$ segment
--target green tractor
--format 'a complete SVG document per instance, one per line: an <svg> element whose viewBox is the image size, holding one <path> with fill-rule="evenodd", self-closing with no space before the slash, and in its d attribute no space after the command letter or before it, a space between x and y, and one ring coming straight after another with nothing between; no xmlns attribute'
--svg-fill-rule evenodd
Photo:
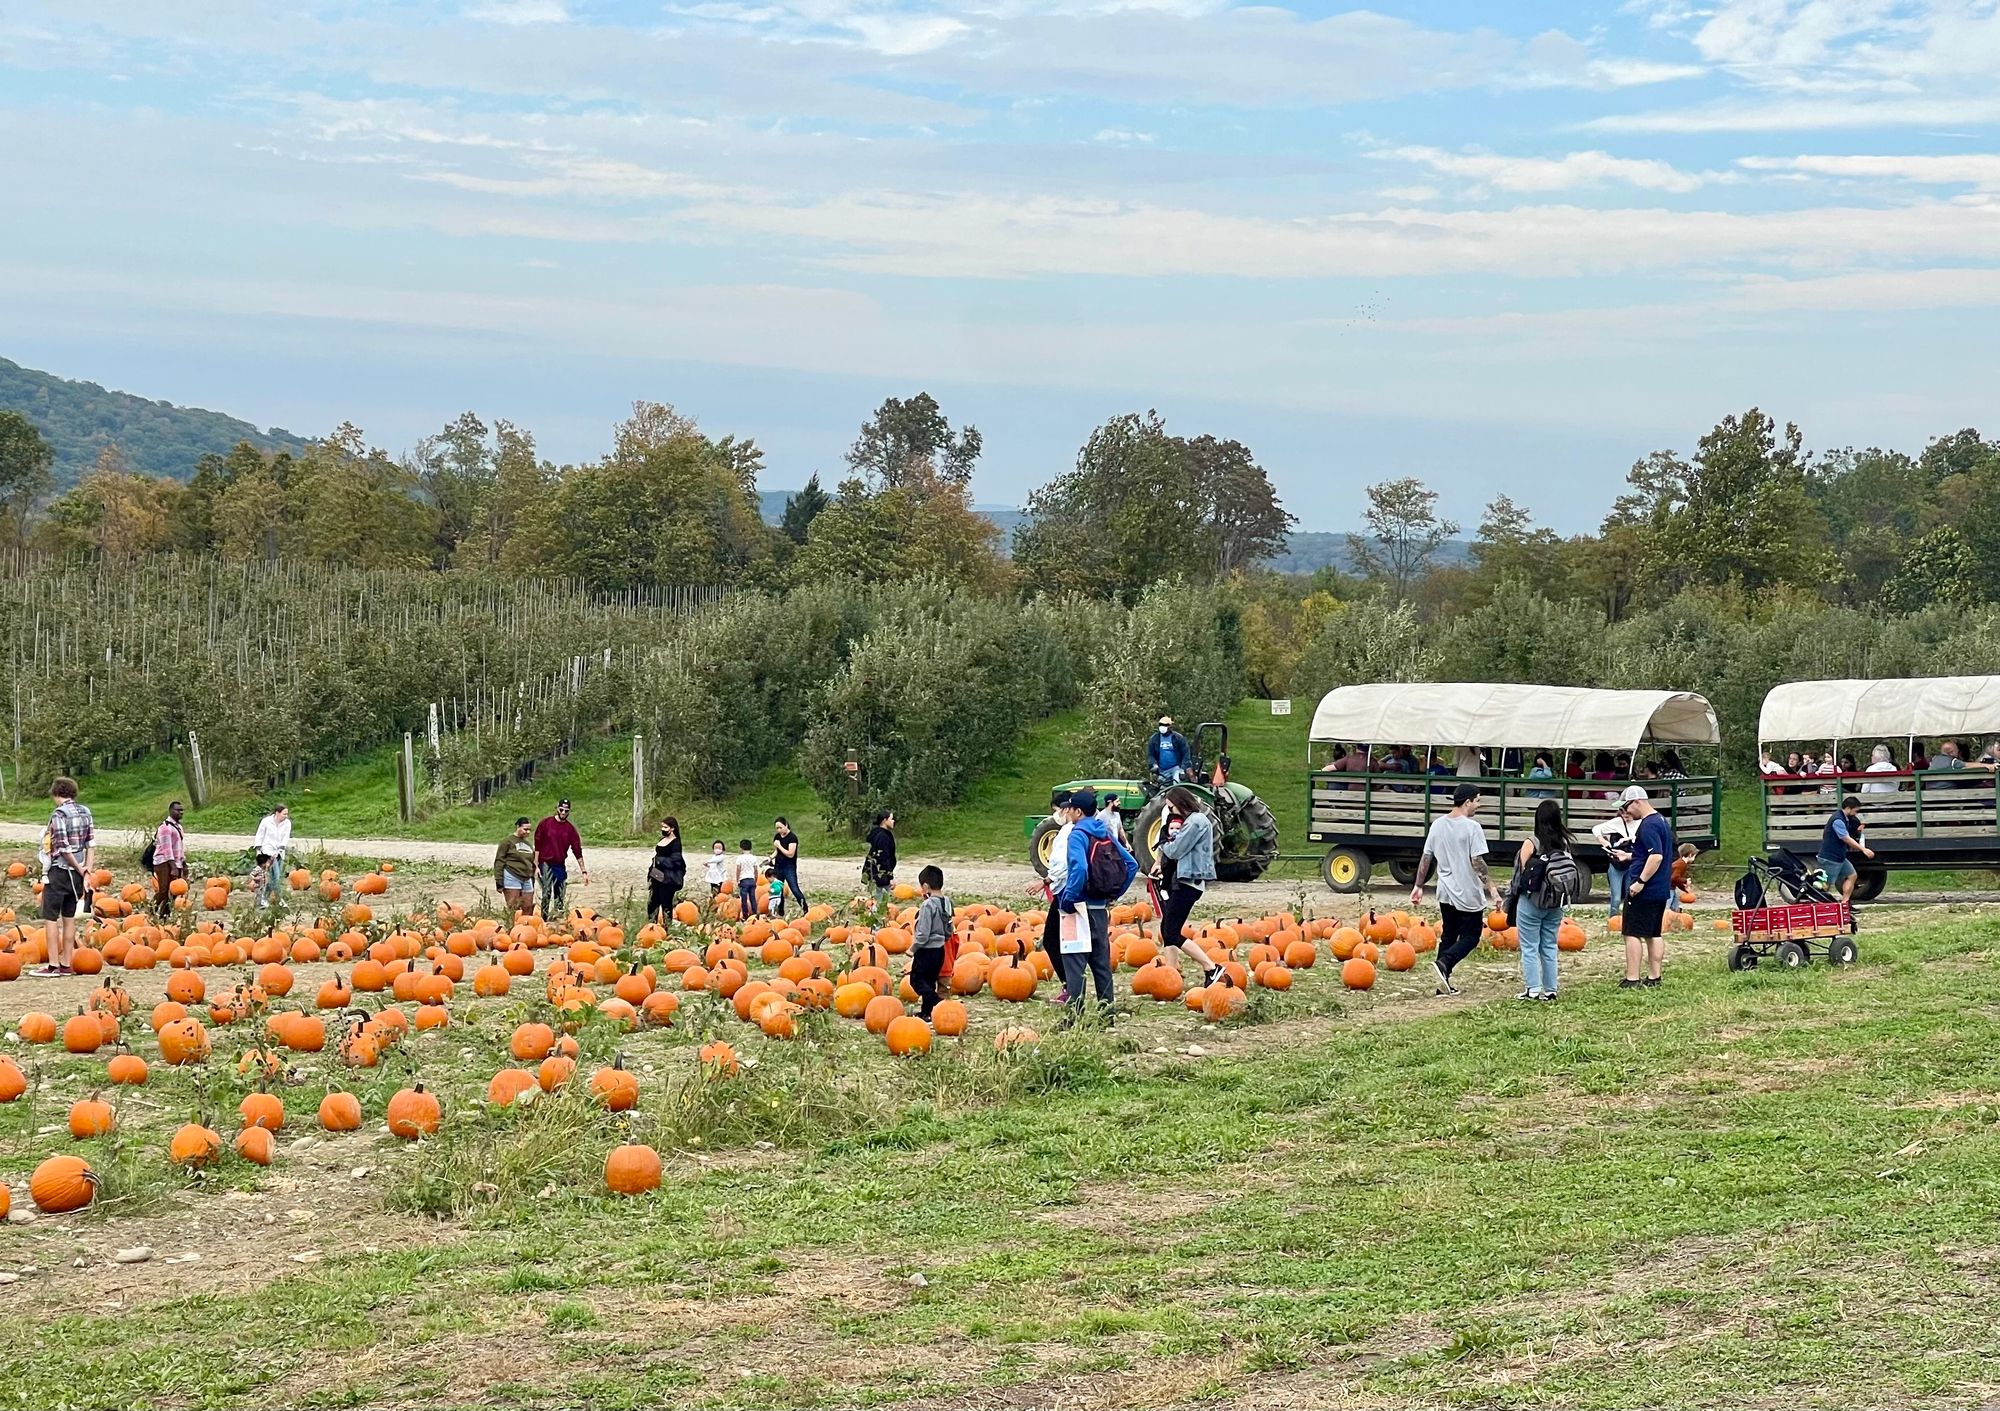
<svg viewBox="0 0 2000 1411"><path fill-rule="evenodd" d="M1217 827L1216 866L1219 881L1254 882L1278 855L1278 824L1270 808L1247 786L1229 781L1228 726L1222 722L1207 722L1197 726L1191 742L1194 761L1180 781L1211 810ZM1165 783L1155 774L1143 779L1078 779L1056 786L1058 790L1093 789L1102 807L1115 800L1142 874L1151 870L1164 829ZM1031 863L1039 876L1046 877L1054 837L1060 825L1046 814L1025 820Z"/></svg>

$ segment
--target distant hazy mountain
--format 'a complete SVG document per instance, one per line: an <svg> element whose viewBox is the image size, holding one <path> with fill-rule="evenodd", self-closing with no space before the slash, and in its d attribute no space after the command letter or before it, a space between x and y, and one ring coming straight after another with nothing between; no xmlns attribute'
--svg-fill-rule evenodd
<svg viewBox="0 0 2000 1411"><path fill-rule="evenodd" d="M1328 566L1346 572L1353 567L1346 533L1295 531L1288 538L1287 551L1266 561L1266 566L1284 573L1311 573ZM1015 529L1028 518L1020 509L980 504L975 509L999 526L1003 551L1011 549ZM794 491L761 491L761 511L766 522L776 525L781 520L786 504ZM1469 559L1470 543L1455 539L1442 545L1434 561L1441 565L1459 564Z"/></svg>

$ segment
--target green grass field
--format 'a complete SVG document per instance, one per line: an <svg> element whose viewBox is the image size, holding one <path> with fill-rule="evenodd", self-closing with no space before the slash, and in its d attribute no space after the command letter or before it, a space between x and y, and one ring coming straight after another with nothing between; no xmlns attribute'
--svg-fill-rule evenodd
<svg viewBox="0 0 2000 1411"><path fill-rule="evenodd" d="M1032 1067L1002 1068L981 1041L895 1066L874 1047L791 1046L732 1086L726 1104L657 1087L635 1120L669 1151L666 1188L632 1203L595 1194L595 1164L622 1124L581 1104L549 1103L518 1123L455 1106L448 1137L413 1154L362 1135L331 1157L287 1157L260 1204L240 1177L160 1188L130 1216L105 1209L68 1222L93 1253L87 1269L48 1268L9 1291L12 1334L0 1348L0 1403L24 1406L337 1406L430 1401L540 1407L978 1405L1957 1406L1991 1401L2000 1270L2000 1112L1989 1050L2000 985L1990 920L1939 910L1869 931L1853 970L1728 975L1715 936L1678 939L1663 990L1619 991L1595 939L1556 1006L1515 1005L1510 961L1483 954L1461 1002L1320 988L1282 997L1255 1022L1207 1031L1169 1006L1140 1005L1116 1031L1052 1046ZM162 1252L206 1251L207 1264L106 1271L108 1250L143 1236ZM0 1143L19 1153L39 1117L0 1107ZM4 1266L38 1262L21 1232Z"/></svg>

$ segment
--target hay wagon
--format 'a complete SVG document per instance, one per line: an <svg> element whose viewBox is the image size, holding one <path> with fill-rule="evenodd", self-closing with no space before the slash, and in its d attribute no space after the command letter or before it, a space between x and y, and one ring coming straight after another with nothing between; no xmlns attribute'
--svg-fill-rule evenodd
<svg viewBox="0 0 2000 1411"><path fill-rule="evenodd" d="M1880 894L1890 869L2000 867L2000 813L1996 812L1995 770L1977 765L1910 770L1913 746L1923 741L1941 747L1943 740L1957 740L1962 754L1976 759L1980 743L2000 734L2000 675L1932 678L1809 681L1779 685L1767 695L1760 713L1759 745L1782 754L1792 745L1825 750L1835 758L1847 749L1859 759L1877 744L1890 744L1902 766L1893 771L1804 775L1768 774L1761 776L1763 837L1766 850L1783 849L1810 865L1828 820L1846 793L1858 794L1873 860L1858 859L1854 900L1867 901Z"/></svg>
<svg viewBox="0 0 2000 1411"><path fill-rule="evenodd" d="M1643 784L1679 839L1706 850L1717 845L1721 784L1715 775L1666 779L1571 777L1600 751L1629 753L1635 761L1645 748L1710 749L1720 744L1716 714L1704 697L1688 692L1615 690L1518 684L1387 683L1337 687L1316 708L1308 744L1308 839L1326 849L1320 871L1333 892L1359 892L1380 863L1404 886L1412 881L1430 823L1451 808L1450 795L1459 782L1477 783L1483 792L1477 815L1492 842L1491 861L1509 863L1542 801L1555 798L1578 841L1576 858L1595 875L1608 871L1608 858L1588 830L1616 812L1618 792L1634 781ZM1404 746L1431 756L1448 749L1456 763L1452 774L1397 773L1385 766ZM1501 766L1512 753L1525 762L1539 749L1551 752L1556 777L1536 780ZM1330 754L1338 744L1356 747L1363 766L1342 768Z"/></svg>

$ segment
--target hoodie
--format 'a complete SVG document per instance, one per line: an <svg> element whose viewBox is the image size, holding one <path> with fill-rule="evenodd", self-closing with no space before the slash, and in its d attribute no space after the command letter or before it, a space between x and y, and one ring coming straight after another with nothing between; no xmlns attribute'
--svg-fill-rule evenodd
<svg viewBox="0 0 2000 1411"><path fill-rule="evenodd" d="M1059 896L1061 911L1073 912L1079 903L1085 902L1089 849L1093 841L1113 839L1109 828L1100 816L1093 815L1081 819L1072 827L1067 848L1062 890ZM1120 895L1130 886L1137 873L1136 859L1121 845L1117 846L1125 878L1119 889ZM1103 906L1109 902L1092 899L1088 904Z"/></svg>

